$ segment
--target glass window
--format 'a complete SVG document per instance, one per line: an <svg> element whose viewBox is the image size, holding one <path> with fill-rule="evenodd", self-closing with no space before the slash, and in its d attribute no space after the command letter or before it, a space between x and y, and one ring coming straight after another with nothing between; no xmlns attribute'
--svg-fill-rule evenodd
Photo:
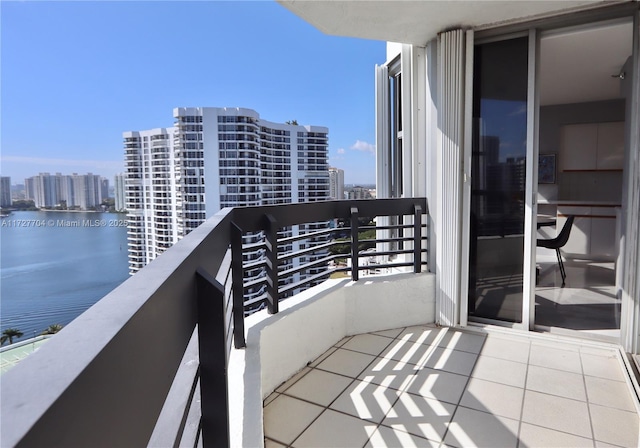
<svg viewBox="0 0 640 448"><path fill-rule="evenodd" d="M525 199L526 169L528 58L528 37L476 45L474 52L473 138L472 143L469 290L469 315L478 317L515 322L522 322Z"/></svg>

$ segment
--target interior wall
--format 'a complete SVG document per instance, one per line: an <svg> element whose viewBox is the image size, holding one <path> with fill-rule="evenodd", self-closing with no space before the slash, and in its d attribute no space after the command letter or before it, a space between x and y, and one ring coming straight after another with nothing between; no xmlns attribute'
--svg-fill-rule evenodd
<svg viewBox="0 0 640 448"><path fill-rule="evenodd" d="M564 173L560 172L559 156L561 141L561 129L563 125L625 121L625 99L615 99L603 101L571 104L541 106L540 111L539 154L558 154L557 158L556 175L557 182L553 184L539 184L538 189L538 198L550 201L566 199L567 195L576 200L603 201L619 201L622 194L622 173L614 172Z"/></svg>

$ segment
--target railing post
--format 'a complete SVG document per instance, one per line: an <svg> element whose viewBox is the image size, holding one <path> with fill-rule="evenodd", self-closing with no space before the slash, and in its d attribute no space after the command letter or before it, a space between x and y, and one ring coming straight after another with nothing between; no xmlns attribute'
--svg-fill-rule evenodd
<svg viewBox="0 0 640 448"><path fill-rule="evenodd" d="M243 263L242 238L242 230L233 222L231 222L231 242L232 264L232 280L233 302L234 338L234 345L236 349L246 347L246 343L244 333L244 288L243 284L244 280Z"/></svg>
<svg viewBox="0 0 640 448"><path fill-rule="evenodd" d="M200 386L201 402L201 427L202 443L204 447L226 447L230 446L229 431L227 368L227 357L225 327L225 310L224 287L207 273L198 268L196 275L196 287L198 311L198 329Z"/></svg>
<svg viewBox="0 0 640 448"><path fill-rule="evenodd" d="M276 219L270 214L265 216L265 232L267 252L267 266L266 270L267 276L267 297L268 313L273 314L278 313L279 309L279 295L278 286L279 282L278 269L278 244L277 237L278 225Z"/></svg>
<svg viewBox="0 0 640 448"><path fill-rule="evenodd" d="M358 253L359 239L358 230L359 226L358 219L359 213L357 207L351 207L351 250L352 272L352 281L358 281L359 275L359 266Z"/></svg>
<svg viewBox="0 0 640 448"><path fill-rule="evenodd" d="M421 255L422 237L421 233L422 225L422 207L419 205L414 205L414 239L413 243L414 247L414 273L421 273Z"/></svg>

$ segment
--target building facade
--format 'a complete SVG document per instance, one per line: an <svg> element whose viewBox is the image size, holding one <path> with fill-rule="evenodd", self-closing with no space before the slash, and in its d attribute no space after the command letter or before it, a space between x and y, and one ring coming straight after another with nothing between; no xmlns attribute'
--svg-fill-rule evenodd
<svg viewBox="0 0 640 448"><path fill-rule="evenodd" d="M344 170L333 167L329 167L330 185L330 189L329 198L337 200L341 200L345 199L344 194Z"/></svg>
<svg viewBox="0 0 640 448"><path fill-rule="evenodd" d="M271 122L261 119L257 111L241 108L194 107L173 109L174 127L154 130L124 133L126 166L125 193L130 218L129 237L130 273L134 273L183 236L190 232L222 208L231 207L321 201L329 198L329 175L327 162L328 144L328 128L318 126L304 126ZM319 223L312 225L281 229L281 236L293 236L326 228L329 223ZM283 284L294 283L318 272L312 268L309 272L295 274L282 280ZM327 240L320 238L316 241L292 243L290 250L304 249L306 244L318 244ZM264 287L245 292L247 301L265 294ZM255 279L264 275L264 267L246 272L248 279ZM261 234L244 236L248 244L263 239ZM249 261L257 261L265 255L258 249ZM294 267L304 260L292 259L283 268ZM154 244L159 232L163 232L162 245ZM306 262L318 258L320 255L307 256ZM162 195L160 202L153 202L158 193ZM153 190L157 184L163 185L160 191ZM156 219L151 216L159 212L163 214Z"/></svg>
<svg viewBox="0 0 640 448"><path fill-rule="evenodd" d="M92 210L99 206L106 197L103 194L105 181L108 192L108 181L100 176L90 173L82 175L74 173L70 175L39 173L41 174L25 179L26 198L34 201L36 207L43 208L63 207L69 209Z"/></svg>
<svg viewBox="0 0 640 448"><path fill-rule="evenodd" d="M371 194L370 189L360 186L355 186L348 189L348 199L372 199L373 195Z"/></svg>
<svg viewBox="0 0 640 448"><path fill-rule="evenodd" d="M126 211L125 198L125 173L121 173L114 176L114 183L115 211Z"/></svg>
<svg viewBox="0 0 640 448"><path fill-rule="evenodd" d="M175 128L171 127L140 131L127 132L123 134L125 150L125 165L124 192L128 223L128 252L130 273L133 274L174 244L178 238L178 199L175 192L178 187L176 179L176 156L174 145Z"/></svg>
<svg viewBox="0 0 640 448"><path fill-rule="evenodd" d="M11 186L11 178L7 176L0 176L0 207L9 207L12 205Z"/></svg>

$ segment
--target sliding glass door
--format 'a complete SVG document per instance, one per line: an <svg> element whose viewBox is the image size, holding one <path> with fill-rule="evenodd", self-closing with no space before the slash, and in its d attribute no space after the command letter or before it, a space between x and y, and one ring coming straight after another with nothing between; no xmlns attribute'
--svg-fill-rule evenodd
<svg viewBox="0 0 640 448"><path fill-rule="evenodd" d="M473 85L471 171L469 213L469 252L468 314L470 319L519 323L523 321L523 307L528 294L524 294L525 262L525 235L527 226L525 221L527 182L532 182L527 175L528 154L534 149L527 138L531 138L529 66L529 35L510 39L476 44L473 53Z"/></svg>

